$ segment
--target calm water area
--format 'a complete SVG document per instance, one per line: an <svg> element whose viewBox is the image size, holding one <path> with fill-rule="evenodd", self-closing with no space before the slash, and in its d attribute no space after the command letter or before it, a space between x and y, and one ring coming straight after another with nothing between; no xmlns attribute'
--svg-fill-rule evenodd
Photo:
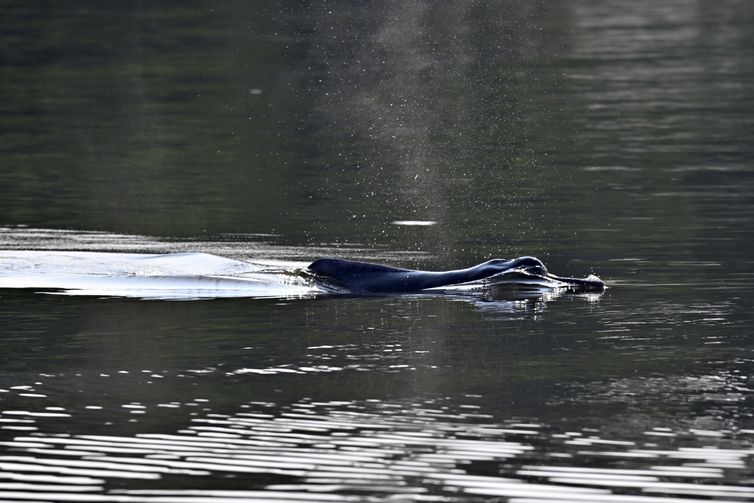
<svg viewBox="0 0 754 503"><path fill-rule="evenodd" d="M599 275L610 287L601 295L552 294L530 299L422 295L247 298L173 301L103 296L47 295L31 289L0 289L0 501L217 503L250 502L659 502L754 501L754 2L740 0L528 1L126 2L0 0L0 252L55 251L138 253L201 252L241 261L268 261L298 268L320 257L350 258L431 270L465 267L494 257L537 256L555 273L574 276Z"/></svg>

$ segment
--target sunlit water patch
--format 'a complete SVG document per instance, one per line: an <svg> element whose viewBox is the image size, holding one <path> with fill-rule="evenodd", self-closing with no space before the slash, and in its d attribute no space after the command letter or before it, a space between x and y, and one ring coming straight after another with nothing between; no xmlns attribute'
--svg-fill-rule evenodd
<svg viewBox="0 0 754 503"><path fill-rule="evenodd" d="M423 226L432 226L437 224L437 222L429 220L398 220L391 222L393 225L404 226L409 226L407 227L416 226L420 227Z"/></svg>
<svg viewBox="0 0 754 503"><path fill-rule="evenodd" d="M754 490L748 485L729 482L751 477L754 431L741 431L728 447L708 446L703 432L657 428L654 435L635 440L614 439L594 429L561 430L557 426L513 419L498 423L485 413L479 396L468 396L465 405L439 398L416 401L318 401L307 398L285 406L269 402L248 402L233 414L205 413L177 432L141 433L131 436L82 433L48 434L41 431L20 432L0 445L0 497L4 500L45 501L173 501L177 502L270 501L375 501L387 498L405 501L487 501L491 496L526 502L544 501L669 502L696 500L699 496L728 502L754 499Z"/></svg>

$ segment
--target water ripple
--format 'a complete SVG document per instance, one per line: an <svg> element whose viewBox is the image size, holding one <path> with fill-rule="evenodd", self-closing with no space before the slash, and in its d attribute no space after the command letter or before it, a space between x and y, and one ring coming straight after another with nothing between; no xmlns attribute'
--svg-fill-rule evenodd
<svg viewBox="0 0 754 503"><path fill-rule="evenodd" d="M192 502L257 501L371 501L396 498L406 501L480 501L494 496L529 502L539 501L678 502L700 497L737 501L754 498L754 489L726 482L734 471L738 476L751 472L754 451L751 447L709 448L700 443L709 432L692 430L681 432L658 426L654 435L638 440L612 439L590 429L562 432L551 426L529 422L480 423L464 411L480 409L477 405L449 406L438 399L420 403L362 402L304 400L270 413L269 404L248 404L234 415L208 413L176 433L145 433L132 436L84 434L71 435L28 433L3 442L0 457L0 500ZM699 438L699 446L675 444L681 433L684 439ZM204 480L202 489L186 489L187 479Z"/></svg>

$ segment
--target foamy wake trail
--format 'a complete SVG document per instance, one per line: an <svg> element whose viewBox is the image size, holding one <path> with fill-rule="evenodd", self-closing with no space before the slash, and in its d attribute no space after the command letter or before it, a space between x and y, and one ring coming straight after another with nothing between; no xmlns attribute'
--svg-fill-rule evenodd
<svg viewBox="0 0 754 503"><path fill-rule="evenodd" d="M314 283L295 273L304 264L294 263L261 263L247 262L201 253L145 254L120 253L24 251L0 251L0 288L21 288L66 295L108 296L181 300L186 299L235 297L264 298L288 298L313 296L320 292Z"/></svg>

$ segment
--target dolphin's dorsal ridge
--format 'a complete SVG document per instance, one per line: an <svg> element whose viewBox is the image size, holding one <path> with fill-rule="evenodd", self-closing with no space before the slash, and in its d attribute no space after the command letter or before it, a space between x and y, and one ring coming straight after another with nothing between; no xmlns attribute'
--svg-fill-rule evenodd
<svg viewBox="0 0 754 503"><path fill-rule="evenodd" d="M378 264L338 259L318 259L308 266L309 270L317 275L340 279L357 275L361 275L374 273L404 272L408 270Z"/></svg>

